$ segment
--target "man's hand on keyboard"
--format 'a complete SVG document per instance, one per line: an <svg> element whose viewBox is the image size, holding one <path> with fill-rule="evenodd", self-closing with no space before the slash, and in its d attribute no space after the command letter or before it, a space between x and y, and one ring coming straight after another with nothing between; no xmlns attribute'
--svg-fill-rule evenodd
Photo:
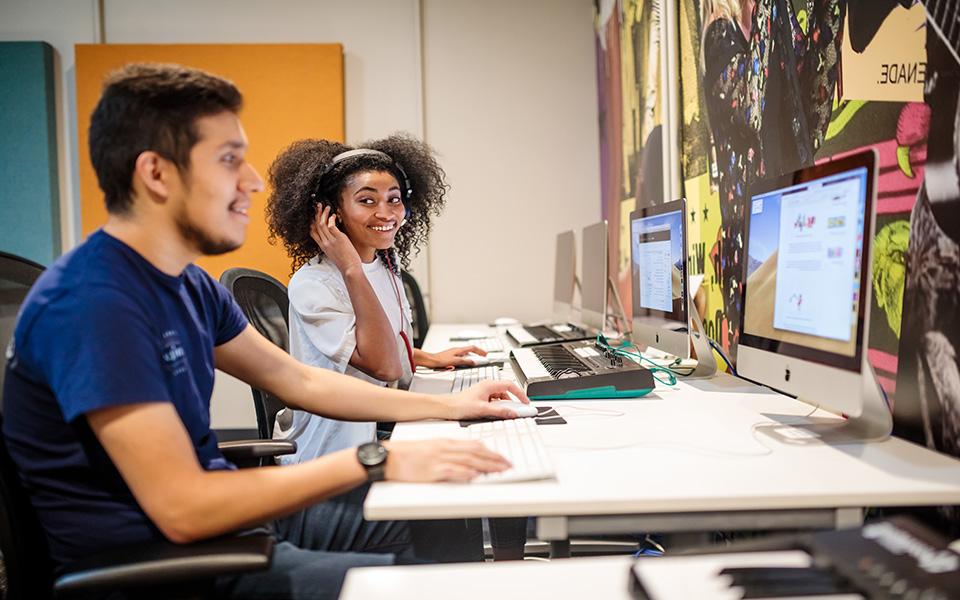
<svg viewBox="0 0 960 600"><path fill-rule="evenodd" d="M510 408L490 403L495 400L515 400L529 405L529 400L525 392L513 382L508 380L488 380L479 383L461 392L451 396L451 402L452 414L447 418L454 420L489 418L507 419L516 417L516 413Z"/></svg>
<svg viewBox="0 0 960 600"><path fill-rule="evenodd" d="M477 345L466 346L451 348L441 352L433 353L420 352L420 359L417 363L423 366L435 369L440 368L470 366L474 366L475 362L468 358L469 353L485 356L488 353Z"/></svg>
<svg viewBox="0 0 960 600"><path fill-rule="evenodd" d="M500 472L508 469L512 466L506 459L490 450L483 444L477 441L466 441L443 439L422 441L400 442L395 441L383 442L389 452L385 470L386 480L414 482L455 481L462 482L469 481L482 474Z"/></svg>

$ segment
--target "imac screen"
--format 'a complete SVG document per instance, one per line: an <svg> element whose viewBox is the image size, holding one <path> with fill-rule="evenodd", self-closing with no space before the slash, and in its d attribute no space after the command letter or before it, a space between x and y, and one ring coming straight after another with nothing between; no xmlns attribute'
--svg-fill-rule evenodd
<svg viewBox="0 0 960 600"><path fill-rule="evenodd" d="M582 278L581 282L582 306L582 319L585 325L599 329L603 328L606 311L607 297L607 221L602 221L584 228L582 234Z"/></svg>
<svg viewBox="0 0 960 600"><path fill-rule="evenodd" d="M556 242L555 271L555 281L554 300L559 303L572 304L574 298L576 261L574 232L572 230L558 234Z"/></svg>
<svg viewBox="0 0 960 600"><path fill-rule="evenodd" d="M768 340L851 358L856 356L859 343L858 329L862 271L864 267L864 226L868 171L865 166L755 195L749 202L749 222L746 249L747 259L743 333Z"/></svg>
<svg viewBox="0 0 960 600"><path fill-rule="evenodd" d="M682 201L674 201L659 206L638 210L631 214L631 264L633 284L632 305L634 319L652 317L651 322L665 319L686 325L686 266L684 236L684 214Z"/></svg>

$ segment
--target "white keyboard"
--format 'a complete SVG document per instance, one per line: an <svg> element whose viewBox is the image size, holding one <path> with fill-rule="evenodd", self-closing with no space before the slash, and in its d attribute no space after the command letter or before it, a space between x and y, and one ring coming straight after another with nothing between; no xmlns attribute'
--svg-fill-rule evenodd
<svg viewBox="0 0 960 600"><path fill-rule="evenodd" d="M500 379L499 372L499 367L494 365L485 366L456 370L451 391L453 393L459 392L481 381L489 379L495 380Z"/></svg>
<svg viewBox="0 0 960 600"><path fill-rule="evenodd" d="M554 478L556 474L533 418L518 418L485 422L469 426L467 432L470 439L481 441L490 449L502 455L512 464L512 468L505 471L480 475L471 481L478 483L495 483L525 481Z"/></svg>
<svg viewBox="0 0 960 600"><path fill-rule="evenodd" d="M505 350L501 339L497 337L487 337L489 338L484 338L469 340L465 343L475 345L487 352L504 352Z"/></svg>

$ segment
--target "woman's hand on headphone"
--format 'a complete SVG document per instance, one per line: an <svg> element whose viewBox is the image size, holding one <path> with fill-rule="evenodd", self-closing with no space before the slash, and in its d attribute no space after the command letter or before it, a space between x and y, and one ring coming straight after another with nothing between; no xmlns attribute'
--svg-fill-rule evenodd
<svg viewBox="0 0 960 600"><path fill-rule="evenodd" d="M323 206L322 211L318 205L318 211L310 229L310 234L321 250L326 258L330 259L344 276L349 270L362 269L362 262L352 242L336 225L337 216L332 211L330 206Z"/></svg>
<svg viewBox="0 0 960 600"><path fill-rule="evenodd" d="M475 362L467 355L474 354L481 356L486 356L487 352L476 346L462 346L448 349L444 351L435 353L423 353L423 357L419 363L422 366L435 369L439 368L456 367L470 367L475 366Z"/></svg>

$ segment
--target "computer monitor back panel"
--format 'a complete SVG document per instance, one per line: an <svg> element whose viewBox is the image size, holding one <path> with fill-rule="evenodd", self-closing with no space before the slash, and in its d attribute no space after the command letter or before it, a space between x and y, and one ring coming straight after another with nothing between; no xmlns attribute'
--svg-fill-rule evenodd
<svg viewBox="0 0 960 600"><path fill-rule="evenodd" d="M554 304L553 317L558 322L563 322L570 319L573 302L575 285L576 259L575 239L574 232L570 230L558 234L556 243Z"/></svg>
<svg viewBox="0 0 960 600"><path fill-rule="evenodd" d="M632 285L632 341L639 347L653 347L676 356L685 358L689 356L687 250L686 245L685 198L633 211L630 216L631 279Z"/></svg>
<svg viewBox="0 0 960 600"><path fill-rule="evenodd" d="M865 357L871 288L870 253L874 221L875 156L872 150L798 171L779 179L764 180L755 185L747 206L743 308L736 368L741 375L835 412L858 417L863 410L864 371L869 371Z"/></svg>
<svg viewBox="0 0 960 600"><path fill-rule="evenodd" d="M581 263L582 273L581 283L582 305L581 319L584 325L600 330L604 328L606 318L607 296L608 263L607 254L607 222L605 220L584 228L582 232L582 259Z"/></svg>

